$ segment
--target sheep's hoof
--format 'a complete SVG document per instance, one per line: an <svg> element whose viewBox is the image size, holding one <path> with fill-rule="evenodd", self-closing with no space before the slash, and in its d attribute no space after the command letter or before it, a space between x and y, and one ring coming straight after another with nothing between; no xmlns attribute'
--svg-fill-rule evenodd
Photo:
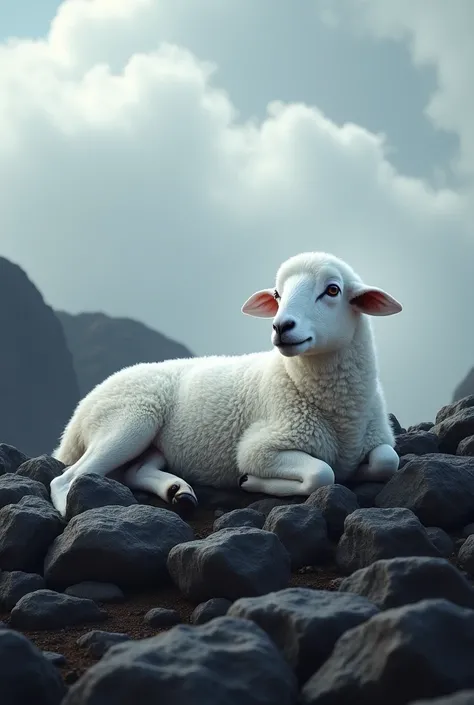
<svg viewBox="0 0 474 705"><path fill-rule="evenodd" d="M179 484L173 484L168 491L168 498L171 504L173 504L178 509L179 513L188 516L193 513L198 503L196 498L192 493L184 491L179 492L180 488Z"/></svg>
<svg viewBox="0 0 474 705"><path fill-rule="evenodd" d="M241 476L239 480L239 487L242 487L243 484L248 481L248 474L245 474Z"/></svg>

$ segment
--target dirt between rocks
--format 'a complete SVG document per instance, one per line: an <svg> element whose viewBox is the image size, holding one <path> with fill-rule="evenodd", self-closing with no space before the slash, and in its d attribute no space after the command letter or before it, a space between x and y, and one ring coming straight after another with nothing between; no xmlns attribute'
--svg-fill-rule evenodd
<svg viewBox="0 0 474 705"><path fill-rule="evenodd" d="M147 638L167 630L150 627L144 623L144 616L150 609L158 607L175 609L179 614L183 623L188 623L195 606L184 599L177 588L168 587L163 589L137 593L128 593L124 602L116 604L100 604L108 613L107 620L96 624L90 623L84 626L44 631L27 631L19 630L42 650L60 654L67 660L59 669L65 682L69 685L75 682L83 672L99 660L88 655L85 649L77 645L78 638L89 631L96 630L125 633L133 639ZM323 568L314 568L293 573L289 587L307 587L317 589L335 590L337 585L332 582L342 576L336 567L330 565ZM196 539L206 537L211 533L215 515L213 510L201 508L189 522L195 532ZM10 612L0 612L0 620L9 625Z"/></svg>

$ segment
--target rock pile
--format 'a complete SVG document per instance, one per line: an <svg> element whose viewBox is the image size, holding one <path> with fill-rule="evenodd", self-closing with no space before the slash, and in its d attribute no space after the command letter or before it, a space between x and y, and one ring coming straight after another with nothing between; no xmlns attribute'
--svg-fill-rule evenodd
<svg viewBox="0 0 474 705"><path fill-rule="evenodd" d="M3 704L39 705L147 704L184 702L197 704L345 705L350 702L368 705L474 705L474 395L440 409L435 421L404 430L393 417L401 469L389 482L321 488L308 498L256 498L237 490L233 495L196 487L196 492L217 512L211 535L197 536L190 524L168 507L151 506L115 480L96 477L80 478L69 498L66 521L59 516L50 502L49 483L64 468L50 457L28 458L19 450L0 443L0 609L6 622L0 625L0 685ZM128 591L166 588L175 591L191 605L190 624L182 624L178 611L158 605L144 613L143 622L160 633L148 639L135 639L128 634L105 628L113 604L126 602ZM78 625L89 625L77 644L96 662L69 688L61 678L62 654L41 652L22 632L72 629ZM293 575L330 566L340 577L331 590L289 586Z"/></svg>

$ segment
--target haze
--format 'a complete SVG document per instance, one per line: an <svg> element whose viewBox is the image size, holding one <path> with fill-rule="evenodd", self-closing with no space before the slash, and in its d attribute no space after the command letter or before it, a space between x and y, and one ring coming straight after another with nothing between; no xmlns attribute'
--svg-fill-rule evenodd
<svg viewBox="0 0 474 705"><path fill-rule="evenodd" d="M269 348L271 322L243 317L239 307L255 289L272 286L276 268L284 258L304 250L327 250L346 259L369 283L386 289L404 304L403 314L375 321L381 374L389 406L404 425L432 419L474 362L474 185L474 3L470 0L339 0L335 2L276 0L70 0L59 5L51 0L0 0L0 254L21 265L53 307L71 312L94 311L133 317L186 344L195 354L240 353Z"/></svg>

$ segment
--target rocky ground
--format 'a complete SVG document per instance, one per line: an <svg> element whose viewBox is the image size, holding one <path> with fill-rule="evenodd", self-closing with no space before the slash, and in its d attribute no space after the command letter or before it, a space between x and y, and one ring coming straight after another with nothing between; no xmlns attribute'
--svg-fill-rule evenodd
<svg viewBox="0 0 474 705"><path fill-rule="evenodd" d="M113 705L191 703L195 705L407 705L474 705L474 399L473 395L440 410L434 422L403 430L393 416L401 468L391 482L321 488L307 499L258 497L240 491L227 493L196 487L201 507L192 517L181 516L150 495L132 492L117 481L90 476L78 480L69 496L67 521L62 520L50 502L49 483L64 467L48 455L30 459L13 447L0 443L0 688L2 705Z"/></svg>

